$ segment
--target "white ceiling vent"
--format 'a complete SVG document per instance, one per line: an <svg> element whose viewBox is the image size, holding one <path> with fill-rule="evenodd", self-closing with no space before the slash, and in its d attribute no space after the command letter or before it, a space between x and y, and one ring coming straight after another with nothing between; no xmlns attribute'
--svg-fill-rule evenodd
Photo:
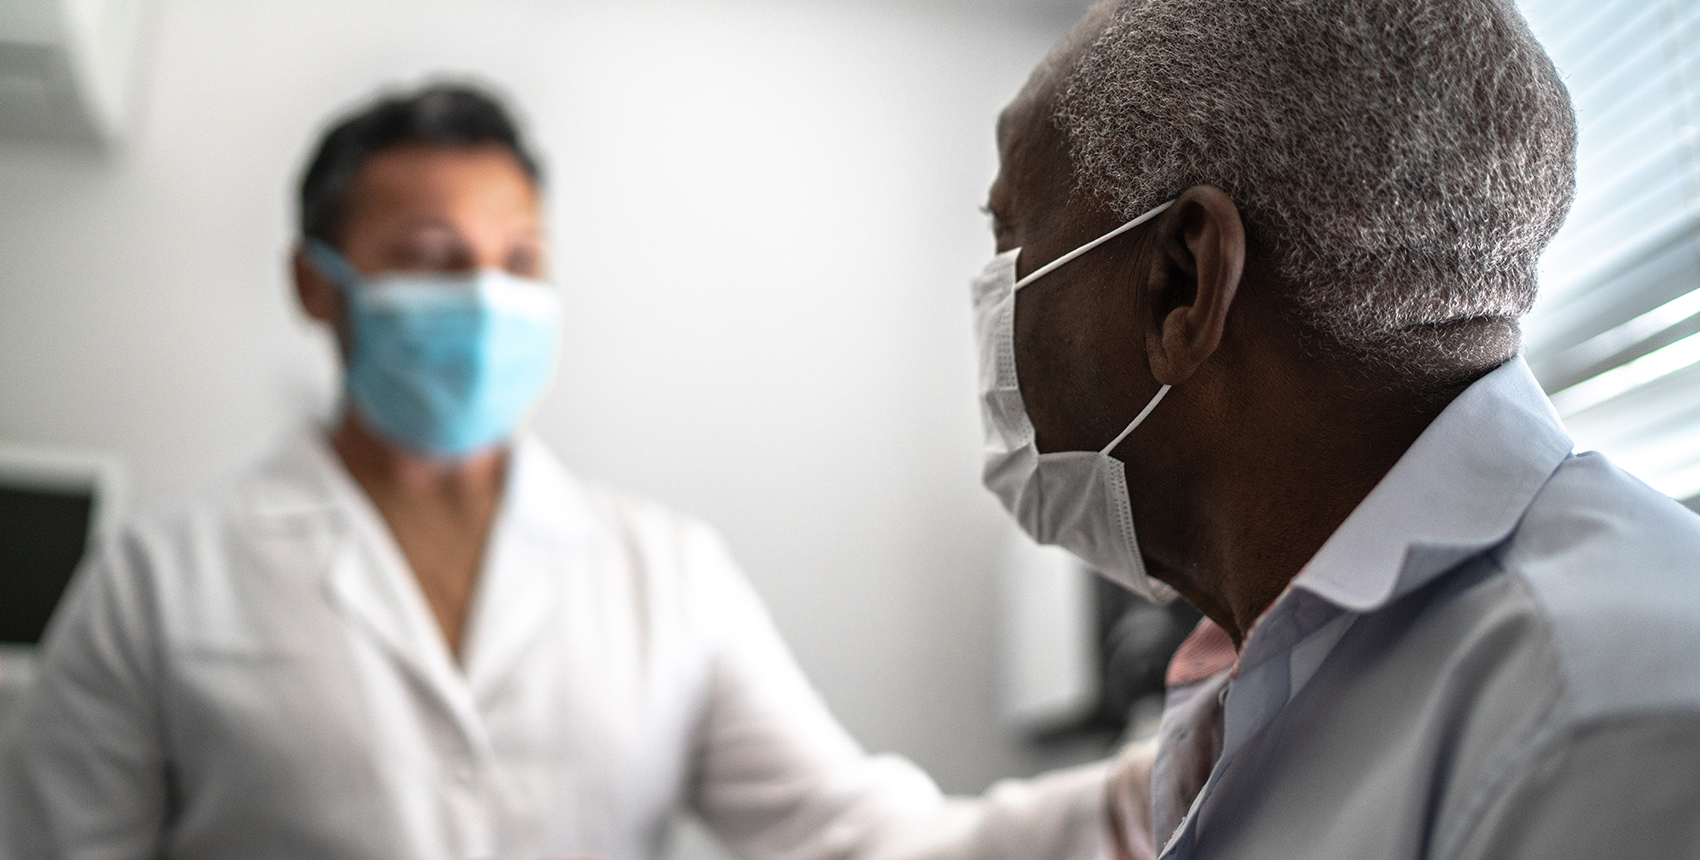
<svg viewBox="0 0 1700 860"><path fill-rule="evenodd" d="M133 79L145 0L0 0L0 138L54 141L77 141L105 145L120 139L128 128L132 107Z"/></svg>

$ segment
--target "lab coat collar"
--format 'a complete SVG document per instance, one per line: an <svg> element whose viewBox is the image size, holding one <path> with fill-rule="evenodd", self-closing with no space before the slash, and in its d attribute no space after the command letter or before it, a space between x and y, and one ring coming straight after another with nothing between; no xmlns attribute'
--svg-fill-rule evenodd
<svg viewBox="0 0 1700 860"><path fill-rule="evenodd" d="M369 632L454 715L474 749L486 746L477 704L515 669L524 650L548 625L560 605L561 577L574 566L590 516L588 498L540 441L523 433L512 446L505 484L468 614L461 660L457 663L415 578L380 513L334 453L321 430L303 434L286 458L314 490L289 503L273 503L273 513L295 515L314 509L328 511L339 524L331 529L342 536L332 551L325 578L329 597L359 626Z"/></svg>
<svg viewBox="0 0 1700 860"><path fill-rule="evenodd" d="M532 641L559 615L566 576L585 568L586 536L594 515L585 492L540 440L525 432L513 444L502 508L497 515L469 614L461 663L481 698L517 667Z"/></svg>
<svg viewBox="0 0 1700 860"><path fill-rule="evenodd" d="M398 664L411 673L448 713L474 750L486 745L475 702L464 675L450 651L426 599L380 512L341 462L322 431L316 429L305 434L296 451L305 459L313 480L329 500L340 538L330 552L325 584L331 600L357 628L376 638Z"/></svg>
<svg viewBox="0 0 1700 860"><path fill-rule="evenodd" d="M1574 446L1525 361L1520 356L1479 379L1448 405L1293 580L1292 587L1310 592L1346 610L1361 612L1377 609L1509 537L1537 493Z"/></svg>

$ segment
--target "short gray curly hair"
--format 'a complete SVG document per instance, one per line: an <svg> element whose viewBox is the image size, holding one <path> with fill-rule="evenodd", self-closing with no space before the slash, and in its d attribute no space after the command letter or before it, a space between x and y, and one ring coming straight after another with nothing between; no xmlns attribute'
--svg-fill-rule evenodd
<svg viewBox="0 0 1700 860"><path fill-rule="evenodd" d="M1518 321L1535 299L1537 258L1568 212L1574 187L1575 117L1556 69L1509 0L1119 0L1106 26L1061 87L1056 120L1067 135L1081 186L1128 218L1196 184L1225 189L1240 208L1250 244L1282 284L1295 320L1348 352L1419 378L1455 378L1499 364L1519 349Z"/></svg>

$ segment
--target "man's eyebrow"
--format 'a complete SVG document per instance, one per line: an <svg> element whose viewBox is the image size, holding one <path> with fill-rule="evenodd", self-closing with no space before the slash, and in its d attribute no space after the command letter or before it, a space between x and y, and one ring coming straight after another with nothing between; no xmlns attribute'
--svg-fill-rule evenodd
<svg viewBox="0 0 1700 860"><path fill-rule="evenodd" d="M434 213L426 214L422 213L408 216L398 221L395 230L395 238L402 239L414 237L423 234L444 233L464 242L466 238L453 220Z"/></svg>

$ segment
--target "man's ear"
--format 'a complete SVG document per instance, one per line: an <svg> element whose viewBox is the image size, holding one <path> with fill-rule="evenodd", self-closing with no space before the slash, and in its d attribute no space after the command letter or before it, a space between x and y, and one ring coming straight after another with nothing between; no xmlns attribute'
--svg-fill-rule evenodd
<svg viewBox="0 0 1700 860"><path fill-rule="evenodd" d="M305 248L298 245L292 258L292 272L296 295L303 311L311 318L328 324L335 328L340 328L342 313L342 298L336 287L309 261Z"/></svg>
<svg viewBox="0 0 1700 860"><path fill-rule="evenodd" d="M1153 374L1160 383L1175 385L1189 379L1214 353L1221 343L1229 310L1241 283L1245 262L1245 237L1237 206L1225 191L1213 186L1201 185L1186 189L1157 222L1155 240L1158 244L1153 274L1147 288L1146 345Z"/></svg>

